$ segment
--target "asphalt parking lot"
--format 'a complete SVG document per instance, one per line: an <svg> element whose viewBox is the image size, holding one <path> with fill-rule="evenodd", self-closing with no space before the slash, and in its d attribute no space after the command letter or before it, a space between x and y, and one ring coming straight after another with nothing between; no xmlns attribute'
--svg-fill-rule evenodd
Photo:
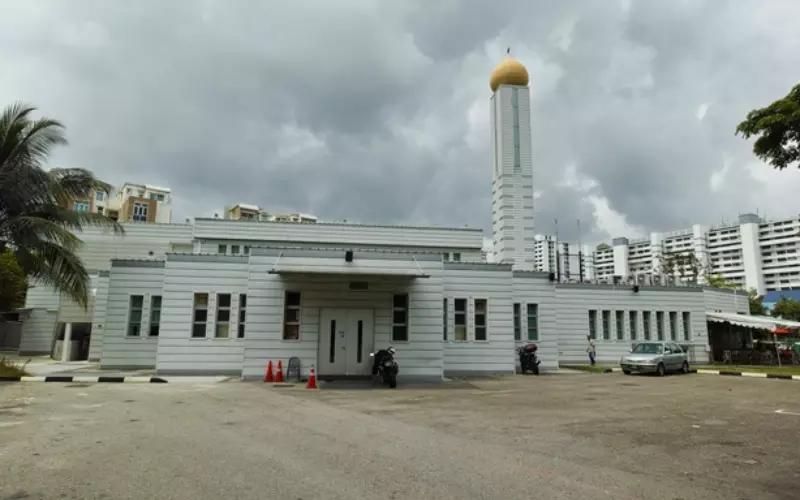
<svg viewBox="0 0 800 500"><path fill-rule="evenodd" d="M0 499L201 499L210 498L265 499L534 499L797 499L800 495L800 468L796 467L800 440L800 382L697 375L664 377L579 374L472 381L450 388L305 390L297 388L276 389L256 383L178 384L67 384L21 383L0 385Z"/></svg>

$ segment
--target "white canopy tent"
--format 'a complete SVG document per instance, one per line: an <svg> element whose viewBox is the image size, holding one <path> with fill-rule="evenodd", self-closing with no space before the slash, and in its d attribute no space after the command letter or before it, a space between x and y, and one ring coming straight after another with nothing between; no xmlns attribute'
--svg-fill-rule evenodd
<svg viewBox="0 0 800 500"><path fill-rule="evenodd" d="M765 316L758 316L732 313L712 312L706 311L707 321L722 322L726 322L740 326L747 327L772 330L776 328L800 329L800 322Z"/></svg>

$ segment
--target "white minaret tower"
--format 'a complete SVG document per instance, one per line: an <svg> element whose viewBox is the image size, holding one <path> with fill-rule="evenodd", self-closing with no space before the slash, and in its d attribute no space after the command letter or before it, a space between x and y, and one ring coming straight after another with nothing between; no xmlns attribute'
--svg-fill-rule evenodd
<svg viewBox="0 0 800 500"><path fill-rule="evenodd" d="M493 164L492 189L492 222L495 262L511 263L517 270L534 270L534 220L532 150L531 143L529 76L525 66L508 55L491 73L490 86L493 93L490 104Z"/></svg>

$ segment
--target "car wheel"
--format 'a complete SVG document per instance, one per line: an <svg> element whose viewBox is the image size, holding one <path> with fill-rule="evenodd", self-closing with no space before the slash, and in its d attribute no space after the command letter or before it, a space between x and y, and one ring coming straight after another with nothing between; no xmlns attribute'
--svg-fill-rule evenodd
<svg viewBox="0 0 800 500"><path fill-rule="evenodd" d="M657 366L657 370L656 372L657 376L661 377L665 375L666 372L665 367L663 363L661 363Z"/></svg>
<svg viewBox="0 0 800 500"><path fill-rule="evenodd" d="M623 374L627 375L631 375L631 371L626 369L624 369L622 370Z"/></svg>
<svg viewBox="0 0 800 500"><path fill-rule="evenodd" d="M686 374L690 373L689 372L689 367L688 362L684 361L681 367L681 373Z"/></svg>

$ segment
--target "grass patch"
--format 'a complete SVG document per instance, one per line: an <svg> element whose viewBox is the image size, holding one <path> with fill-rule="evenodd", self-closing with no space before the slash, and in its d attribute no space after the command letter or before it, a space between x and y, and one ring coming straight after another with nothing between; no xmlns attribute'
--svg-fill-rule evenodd
<svg viewBox="0 0 800 500"><path fill-rule="evenodd" d="M560 368L584 371L592 373L608 373L612 372L612 366L608 365L559 365Z"/></svg>
<svg viewBox="0 0 800 500"><path fill-rule="evenodd" d="M0 377L14 377L27 376L30 374L24 370L28 362L22 365L19 364L6 359L7 358L0 358Z"/></svg>
<svg viewBox="0 0 800 500"><path fill-rule="evenodd" d="M800 375L800 365L792 365L780 367L776 366L746 365L704 365L703 366L693 365L692 368L722 371L737 372L764 373L769 374Z"/></svg>

